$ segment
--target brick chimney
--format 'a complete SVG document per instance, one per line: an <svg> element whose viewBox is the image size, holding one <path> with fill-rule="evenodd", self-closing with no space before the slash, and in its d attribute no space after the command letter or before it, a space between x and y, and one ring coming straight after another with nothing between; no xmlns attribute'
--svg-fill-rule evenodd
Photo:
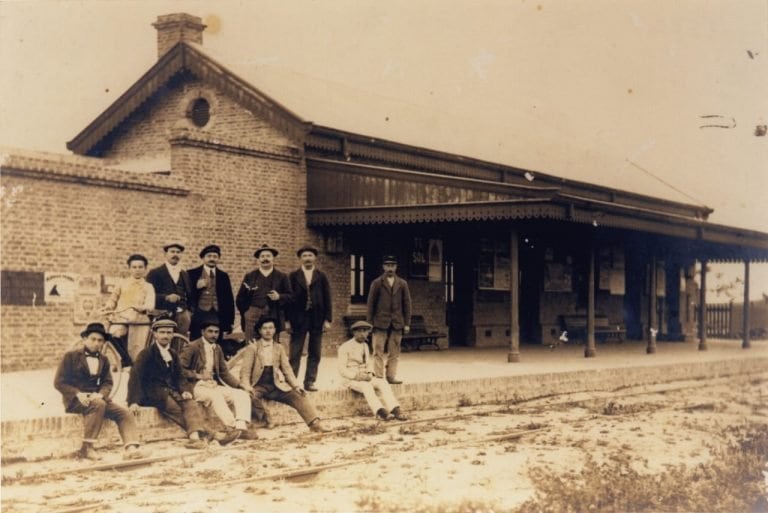
<svg viewBox="0 0 768 513"><path fill-rule="evenodd" d="M159 58L181 41L202 44L203 42L203 32L206 27L202 22L202 18L184 13L175 13L158 16L157 20L153 25L157 31L158 58Z"/></svg>

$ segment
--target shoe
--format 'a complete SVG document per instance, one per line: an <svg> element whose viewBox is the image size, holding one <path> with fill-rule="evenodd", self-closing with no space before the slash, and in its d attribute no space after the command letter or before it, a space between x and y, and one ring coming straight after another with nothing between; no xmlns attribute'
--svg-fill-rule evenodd
<svg viewBox="0 0 768 513"><path fill-rule="evenodd" d="M239 438L242 432L237 429L231 428L226 431L216 434L214 438L218 441L221 446L227 445L233 442Z"/></svg>
<svg viewBox="0 0 768 513"><path fill-rule="evenodd" d="M395 378L387 378L387 383L395 385L401 384L404 382L401 380L399 380Z"/></svg>
<svg viewBox="0 0 768 513"><path fill-rule="evenodd" d="M245 430L241 430L241 432L239 438L243 440L255 440L259 439L259 437L256 431L256 430L251 427Z"/></svg>
<svg viewBox="0 0 768 513"><path fill-rule="evenodd" d="M331 429L324 425L319 419L316 419L308 425L309 429L313 432L322 433L326 433L331 431Z"/></svg>
<svg viewBox="0 0 768 513"><path fill-rule="evenodd" d="M314 383L306 383L304 386L304 390L308 391L309 392L314 392L318 391L318 389L315 385Z"/></svg>
<svg viewBox="0 0 768 513"><path fill-rule="evenodd" d="M80 449L78 456L83 459L86 459L94 461L99 461L102 459L102 455L97 452L92 446L88 446Z"/></svg>
<svg viewBox="0 0 768 513"><path fill-rule="evenodd" d="M208 442L202 439L198 439L194 440L190 439L185 443L185 448L196 450L201 450L207 448Z"/></svg>
<svg viewBox="0 0 768 513"><path fill-rule="evenodd" d="M137 460L146 458L149 454L148 452L140 449L136 446L131 446L127 448L123 454L123 460Z"/></svg>
<svg viewBox="0 0 768 513"><path fill-rule="evenodd" d="M392 410L391 415L395 420L401 421L405 421L409 420L409 417L403 413L402 412L399 407L396 407L396 408Z"/></svg>
<svg viewBox="0 0 768 513"><path fill-rule="evenodd" d="M381 408L376 412L376 416L379 420L384 421L388 421L392 419L393 417L389 414L382 408Z"/></svg>

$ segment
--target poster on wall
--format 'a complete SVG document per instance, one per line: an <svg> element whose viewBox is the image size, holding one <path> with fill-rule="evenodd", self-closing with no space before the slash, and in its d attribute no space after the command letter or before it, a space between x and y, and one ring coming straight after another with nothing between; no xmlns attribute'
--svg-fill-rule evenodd
<svg viewBox="0 0 768 513"><path fill-rule="evenodd" d="M101 304L101 294L82 294L78 293L75 297L73 311L75 324L85 324L98 321L100 316L98 314Z"/></svg>
<svg viewBox="0 0 768 513"><path fill-rule="evenodd" d="M508 290L510 286L510 258L505 256L496 255L495 260L495 267L493 288L499 290Z"/></svg>
<svg viewBox="0 0 768 513"><path fill-rule="evenodd" d="M612 270L609 261L601 261L599 269L598 286L599 290L610 290L611 284L612 274Z"/></svg>
<svg viewBox="0 0 768 513"><path fill-rule="evenodd" d="M492 289L494 284L494 255L490 252L481 252L479 256L478 265L478 288L483 289Z"/></svg>
<svg viewBox="0 0 768 513"><path fill-rule="evenodd" d="M611 272L610 279L610 294L615 295L625 295L625 273L624 269L616 269Z"/></svg>
<svg viewBox="0 0 768 513"><path fill-rule="evenodd" d="M45 286L45 294L44 299L45 303L72 303L74 300L75 292L77 287L78 275L73 273L50 273L46 272L44 280Z"/></svg>
<svg viewBox="0 0 768 513"><path fill-rule="evenodd" d="M431 282L438 282L442 281L442 241L435 239L429 239L428 250L428 280Z"/></svg>
<svg viewBox="0 0 768 513"><path fill-rule="evenodd" d="M416 237L418 238L414 238L414 243L410 258L410 277L415 278L426 278L428 269L427 253L424 239Z"/></svg>

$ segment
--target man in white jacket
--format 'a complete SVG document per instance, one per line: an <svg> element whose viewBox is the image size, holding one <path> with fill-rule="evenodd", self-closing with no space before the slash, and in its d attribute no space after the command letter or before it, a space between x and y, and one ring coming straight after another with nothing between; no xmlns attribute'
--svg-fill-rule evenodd
<svg viewBox="0 0 768 513"><path fill-rule="evenodd" d="M369 349L366 340L372 329L372 325L364 321L359 321L350 326L354 337L341 345L338 350L338 369L346 384L351 390L363 394L369 406L378 418L382 420L389 420L396 419L402 421L409 419L401 410L400 405L386 379L375 376Z"/></svg>

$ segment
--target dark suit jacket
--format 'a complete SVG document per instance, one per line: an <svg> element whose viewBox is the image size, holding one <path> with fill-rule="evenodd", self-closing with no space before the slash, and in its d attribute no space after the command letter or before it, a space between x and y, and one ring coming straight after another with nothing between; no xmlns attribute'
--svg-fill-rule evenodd
<svg viewBox="0 0 768 513"><path fill-rule="evenodd" d="M182 402L181 393L185 391L192 393L193 388L190 383L182 378L182 370L179 356L171 349L172 362L170 367L166 365L156 344L152 343L149 347L142 350L132 365L128 385L127 403L164 408L166 400L169 395L178 402Z"/></svg>
<svg viewBox="0 0 768 513"><path fill-rule="evenodd" d="M266 290L276 290L280 295L280 299L276 301L267 300L267 304L270 316L277 318L278 322L277 330L282 331L284 323L285 315L284 309L292 302L292 289L287 275L274 268L268 279L270 283ZM258 268L245 275L242 282L236 297L236 303L238 310L242 316L254 302L254 293L257 273L261 273Z"/></svg>
<svg viewBox="0 0 768 513"><path fill-rule="evenodd" d="M231 332L233 326L235 317L233 291L230 279L227 273L218 268L215 270L216 281L216 295L218 307L218 315L221 331ZM202 275L204 265L202 265L187 271L191 285L192 291L190 303L193 308L197 308L201 289L198 289L196 284Z"/></svg>
<svg viewBox="0 0 768 513"><path fill-rule="evenodd" d="M324 321L332 322L332 301L330 285L326 275L317 269L313 271L311 283L307 285L303 270L301 268L289 274L290 285L293 292L293 300L287 309L287 318L296 329L301 326L316 330L322 328ZM312 308L308 313L306 307L308 294L311 300Z"/></svg>
<svg viewBox="0 0 768 513"><path fill-rule="evenodd" d="M80 392L99 392L107 399L113 387L113 382L108 359L102 354L99 358L99 366L97 375L91 377L83 348L66 352L55 374L54 387L63 395L63 401L66 411L70 412L73 405L79 403L75 395Z"/></svg>
<svg viewBox="0 0 768 513"><path fill-rule="evenodd" d="M390 287L384 274L373 281L370 288L367 301L367 321L376 328L383 329L393 328L398 330L411 324L411 298L407 282L400 277L395 276L393 287Z"/></svg>
<svg viewBox="0 0 768 513"><path fill-rule="evenodd" d="M170 294L177 293L183 297L183 306L190 310L194 310L194 305L191 304L192 290L192 285L188 273L183 270L180 273L178 284L174 283L170 274L165 264L154 268L147 274L146 281L153 285L156 295L155 308L175 312L177 307L182 303L175 304L166 301L165 297Z"/></svg>
<svg viewBox="0 0 768 513"><path fill-rule="evenodd" d="M182 351L180 357L182 369L182 375L187 385L193 387L200 379L205 367L205 352L203 344L205 343L201 337L187 345ZM213 344L213 351L214 360L213 365L213 379L221 384L225 384L238 389L240 385L238 378L232 375L229 370L221 348L218 344Z"/></svg>

